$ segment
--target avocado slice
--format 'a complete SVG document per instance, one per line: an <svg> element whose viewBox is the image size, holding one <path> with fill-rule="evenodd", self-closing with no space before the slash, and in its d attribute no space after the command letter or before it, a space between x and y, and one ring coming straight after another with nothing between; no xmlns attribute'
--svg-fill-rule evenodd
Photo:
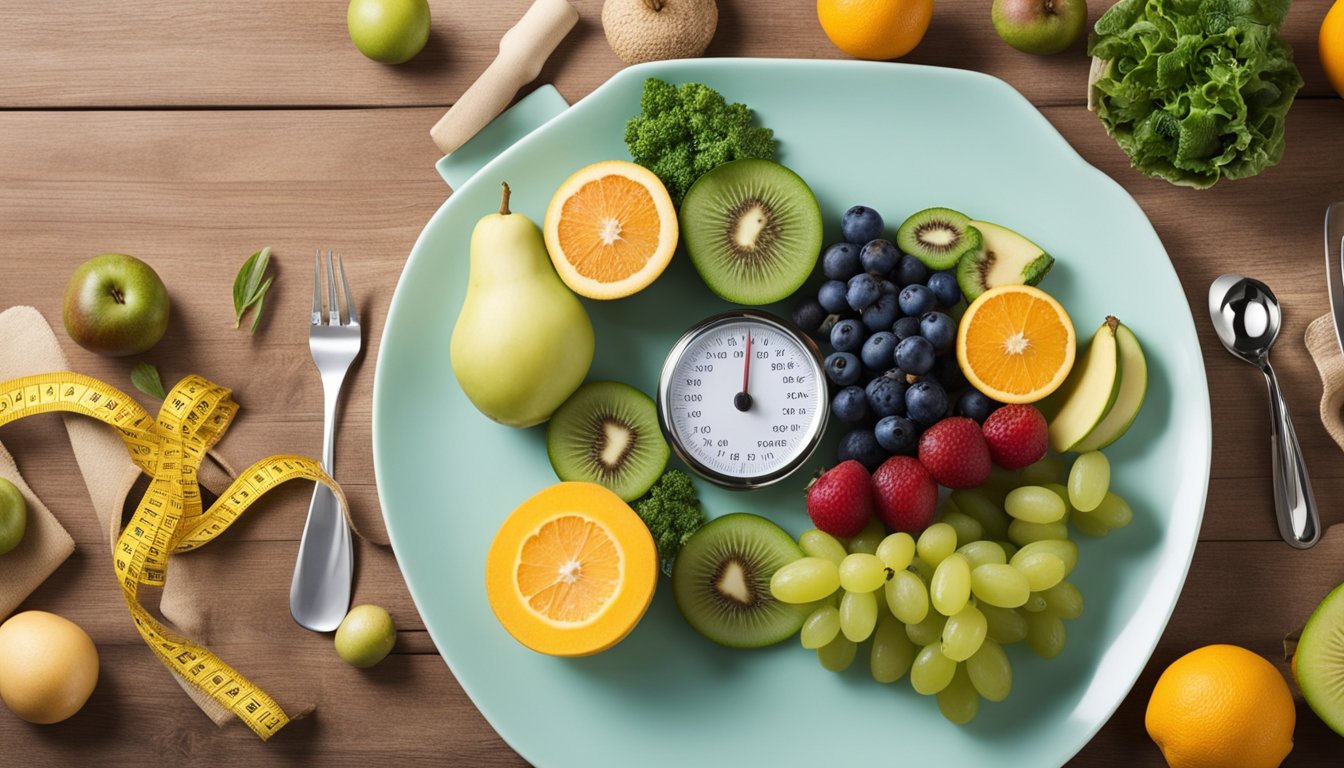
<svg viewBox="0 0 1344 768"><path fill-rule="evenodd" d="M1055 259L1026 237L1008 228L985 221L971 221L968 226L978 231L981 238L981 247L963 255L957 265L956 278L967 300L971 301L990 288L1005 285L1037 285L1051 269Z"/></svg>

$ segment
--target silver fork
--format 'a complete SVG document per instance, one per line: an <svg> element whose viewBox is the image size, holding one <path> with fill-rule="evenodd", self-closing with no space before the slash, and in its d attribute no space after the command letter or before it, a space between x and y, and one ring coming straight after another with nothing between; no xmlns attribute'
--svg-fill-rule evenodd
<svg viewBox="0 0 1344 768"><path fill-rule="evenodd" d="M299 625L316 632L334 631L349 609L353 571L353 551L351 533L337 499L326 486L318 484L314 493L299 548L290 594L291 614ZM334 435L336 410L341 389L349 367L361 351L361 330L348 281L340 259L333 268L333 253L329 249L326 260L327 309L324 323L322 292L322 256L319 248L315 261L315 276L310 336L310 351L321 376L324 394L324 432L322 465L328 474L334 473ZM336 283L337 272L343 289L345 315L343 319Z"/></svg>

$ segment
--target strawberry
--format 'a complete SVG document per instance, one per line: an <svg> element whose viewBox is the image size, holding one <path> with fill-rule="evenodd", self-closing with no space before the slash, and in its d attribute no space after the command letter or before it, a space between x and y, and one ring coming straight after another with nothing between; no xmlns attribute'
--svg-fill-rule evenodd
<svg viewBox="0 0 1344 768"><path fill-rule="evenodd" d="M839 464L817 477L808 487L806 501L808 514L816 528L838 538L848 538L860 534L874 515L873 488L868 470L858 461L851 459Z"/></svg>
<svg viewBox="0 0 1344 768"><path fill-rule="evenodd" d="M1048 446L1048 424L1037 408L1029 404L1010 404L998 408L984 421L983 434L994 463L1007 470L1017 470L1036 462L1045 456Z"/></svg>
<svg viewBox="0 0 1344 768"><path fill-rule="evenodd" d="M988 479L992 468L990 453L980 426L972 419L965 417L950 417L942 420L929 427L920 438L918 446L918 458L938 483L951 489L964 489L978 487Z"/></svg>
<svg viewBox="0 0 1344 768"><path fill-rule="evenodd" d="M933 520L936 510L938 495L937 485L927 469L915 458L897 455L887 459L872 475L872 488L876 499L878 515L887 526L895 531L902 531L917 537Z"/></svg>

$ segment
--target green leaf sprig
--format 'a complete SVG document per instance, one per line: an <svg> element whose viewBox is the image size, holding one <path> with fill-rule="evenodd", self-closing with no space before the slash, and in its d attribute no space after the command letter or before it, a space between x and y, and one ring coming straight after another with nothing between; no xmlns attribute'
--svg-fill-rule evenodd
<svg viewBox="0 0 1344 768"><path fill-rule="evenodd" d="M235 311L235 328L240 328L242 317L250 307L254 310L250 333L255 334L259 324L264 304L264 298L273 281L273 276L265 276L272 250L267 247L249 256L236 276L233 288L233 296Z"/></svg>
<svg viewBox="0 0 1344 768"><path fill-rule="evenodd" d="M154 365L144 362L140 362L135 365L131 373L131 381L138 390L162 400L166 398L166 393L159 373Z"/></svg>

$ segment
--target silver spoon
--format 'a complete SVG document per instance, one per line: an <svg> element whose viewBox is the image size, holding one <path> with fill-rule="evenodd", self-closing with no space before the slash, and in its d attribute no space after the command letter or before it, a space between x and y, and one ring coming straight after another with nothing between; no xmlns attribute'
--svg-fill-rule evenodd
<svg viewBox="0 0 1344 768"><path fill-rule="evenodd" d="M1221 342L1230 353L1261 370L1268 385L1271 410L1271 447L1275 511L1281 536L1290 545L1303 549L1313 546L1320 538L1320 524L1315 502L1289 411L1267 356L1281 329L1281 308L1273 292L1260 281L1234 274L1225 274L1212 281L1209 292L1209 306L1212 323Z"/></svg>

